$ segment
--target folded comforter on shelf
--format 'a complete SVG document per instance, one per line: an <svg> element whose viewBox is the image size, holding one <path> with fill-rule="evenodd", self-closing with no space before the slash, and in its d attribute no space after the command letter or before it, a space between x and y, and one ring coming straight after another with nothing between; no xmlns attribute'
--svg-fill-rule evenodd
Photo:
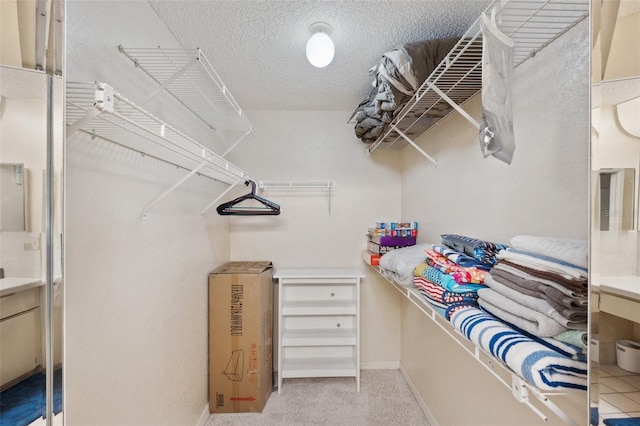
<svg viewBox="0 0 640 426"><path fill-rule="evenodd" d="M530 384L543 391L574 390L587 390L587 363L580 359L575 359L569 355L553 349L533 337L521 333L478 308L466 308L454 312L451 316L451 324L465 336L486 351L502 361L512 370ZM573 350L568 346L567 351ZM558 346L563 344L559 341Z"/></svg>
<svg viewBox="0 0 640 426"><path fill-rule="evenodd" d="M394 281L404 286L413 286L414 269L419 265L425 262L426 257L425 250L433 247L433 245L425 243L393 250L383 255L380 259L379 266L382 273L387 279Z"/></svg>
<svg viewBox="0 0 640 426"><path fill-rule="evenodd" d="M425 80L458 42L458 38L427 40L405 44L400 48L384 53L378 65L369 70L373 77L373 89L368 96L358 105L351 118L356 121L355 128L356 136L365 143L372 143L386 130L388 125Z"/></svg>

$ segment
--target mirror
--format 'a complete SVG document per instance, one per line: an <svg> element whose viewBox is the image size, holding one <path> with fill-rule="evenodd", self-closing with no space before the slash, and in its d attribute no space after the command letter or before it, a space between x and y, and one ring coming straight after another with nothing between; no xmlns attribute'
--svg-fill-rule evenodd
<svg viewBox="0 0 640 426"><path fill-rule="evenodd" d="M1 200L0 207L0 231L7 232L23 232L28 230L28 220L27 207L28 209L27 171L22 163L0 163L0 194Z"/></svg>
<svg viewBox="0 0 640 426"><path fill-rule="evenodd" d="M0 191L0 269L0 425L62 424L63 304L62 244L63 228L63 101L62 79L37 71L0 65Z"/></svg>
<svg viewBox="0 0 640 426"><path fill-rule="evenodd" d="M635 225L635 169L631 168L625 168L623 169L600 169L596 175L597 189L595 201L597 208L598 215L594 219L599 221L599 231L622 230L633 230Z"/></svg>
<svg viewBox="0 0 640 426"><path fill-rule="evenodd" d="M640 342L640 232L638 210L639 186L636 181L640 159L640 50L637 46L640 24L640 2L632 0L591 0L592 66L591 195L590 270L590 384L589 389L591 425L640 424L640 370L628 359L635 349L633 342Z"/></svg>

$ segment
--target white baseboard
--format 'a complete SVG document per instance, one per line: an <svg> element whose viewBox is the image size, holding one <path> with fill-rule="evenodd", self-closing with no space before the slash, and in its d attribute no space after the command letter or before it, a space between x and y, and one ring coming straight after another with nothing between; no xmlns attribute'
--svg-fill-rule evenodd
<svg viewBox="0 0 640 426"><path fill-rule="evenodd" d="M430 425L431 426L439 426L437 422L419 393L415 385L404 367L400 361L399 368L408 385L416 399L419 405L426 417Z"/></svg>
<svg viewBox="0 0 640 426"><path fill-rule="evenodd" d="M195 426L204 426L210 416L209 408L209 404L207 403L204 408L199 419Z"/></svg>
<svg viewBox="0 0 640 426"><path fill-rule="evenodd" d="M396 369L396 370L400 368L400 361L390 361L388 362L361 362L359 367L363 370L368 370L389 369Z"/></svg>

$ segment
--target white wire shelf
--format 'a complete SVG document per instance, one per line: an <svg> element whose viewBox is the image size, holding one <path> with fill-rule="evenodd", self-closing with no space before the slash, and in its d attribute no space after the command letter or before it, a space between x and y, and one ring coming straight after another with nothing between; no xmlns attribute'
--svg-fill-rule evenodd
<svg viewBox="0 0 640 426"><path fill-rule="evenodd" d="M258 181L258 188L262 190L278 192L294 193L301 192L314 192L327 193L328 201L328 214L331 215L332 210L332 206L331 202L332 192L335 187L335 181L329 180L325 181L319 180L315 181Z"/></svg>
<svg viewBox="0 0 640 426"><path fill-rule="evenodd" d="M335 181L258 181L258 188L266 190L280 190L284 191L289 190L322 190L326 189L328 190L335 187Z"/></svg>
<svg viewBox="0 0 640 426"><path fill-rule="evenodd" d="M560 397L572 393L576 393L580 391L554 392L543 392L525 381L508 366L499 359L488 353L468 339L447 320L435 311L415 287L404 286L388 278L379 266L373 266L364 261L377 272L391 285L405 297L419 310L462 348L485 369L507 388L511 389L514 397L517 401L525 404L544 421L549 421L548 416L544 413L529 400L530 395L537 399L542 405L555 414L567 425L575 426L579 424L550 399L555 396ZM505 379L505 375L510 376L511 382ZM496 369L501 370L504 374L497 373Z"/></svg>
<svg viewBox="0 0 640 426"><path fill-rule="evenodd" d="M482 37L479 17L446 57L429 76L406 105L398 112L386 131L368 147L368 154L379 148L403 148L408 142L436 165L436 161L418 147L413 141L438 123L455 109L465 115L460 106L480 91L482 87ZM514 68L521 64L586 17L589 11L589 0L494 0L487 8L485 12L488 16L495 9L496 22L499 29L514 41ZM465 117L477 127L478 125L472 117Z"/></svg>
<svg viewBox="0 0 640 426"><path fill-rule="evenodd" d="M155 47L151 48L131 48L120 45L117 49L133 62L135 66L152 78L159 85L148 97L139 103L143 105L161 91L165 90L214 130L241 130L253 132L253 126L203 52L199 49L183 49Z"/></svg>
<svg viewBox="0 0 640 426"><path fill-rule="evenodd" d="M198 174L233 186L246 180L257 181L241 169L210 150L203 145L136 105L118 93L109 85L101 82L89 83L66 82L66 121L68 138L81 133L100 139L187 170L189 173L177 183L150 203L143 211L143 215L162 199L191 176Z"/></svg>

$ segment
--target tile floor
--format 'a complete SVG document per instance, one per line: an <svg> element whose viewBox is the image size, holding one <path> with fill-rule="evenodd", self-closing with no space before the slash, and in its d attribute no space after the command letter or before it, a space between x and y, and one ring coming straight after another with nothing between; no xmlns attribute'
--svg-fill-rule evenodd
<svg viewBox="0 0 640 426"><path fill-rule="evenodd" d="M640 417L640 374L636 374L623 370L614 364L612 365L600 365L600 377L599 392L600 396L599 409L600 425L604 425L603 420L609 418L617 418Z"/></svg>

